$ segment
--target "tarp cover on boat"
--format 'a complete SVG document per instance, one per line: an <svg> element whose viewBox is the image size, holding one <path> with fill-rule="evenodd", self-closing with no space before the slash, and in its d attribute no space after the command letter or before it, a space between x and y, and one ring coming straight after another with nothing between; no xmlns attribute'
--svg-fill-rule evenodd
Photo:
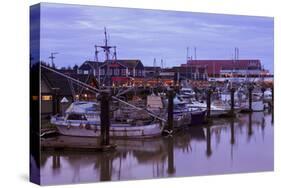
<svg viewBox="0 0 281 188"><path fill-rule="evenodd" d="M80 114L95 113L97 109L97 103L93 102L83 101L76 101L75 103L74 101L66 111L65 113L73 113Z"/></svg>
<svg viewBox="0 0 281 188"><path fill-rule="evenodd" d="M147 97L147 107L152 108L161 108L162 110L163 106L162 100L160 96L152 95L148 96Z"/></svg>

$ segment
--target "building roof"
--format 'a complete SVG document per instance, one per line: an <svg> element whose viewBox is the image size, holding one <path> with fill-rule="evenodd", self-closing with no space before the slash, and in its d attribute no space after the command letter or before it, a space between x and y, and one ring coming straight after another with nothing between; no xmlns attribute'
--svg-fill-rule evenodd
<svg viewBox="0 0 281 188"><path fill-rule="evenodd" d="M103 64L105 63L101 62L87 60L87 61L84 62L79 68L79 69L88 70L93 68L94 67L98 67L102 65Z"/></svg>
<svg viewBox="0 0 281 188"><path fill-rule="evenodd" d="M261 68L261 64L260 60L254 59L244 59L242 60L235 60L237 61L231 60L189 60L188 59L187 64L183 64L180 66L184 67L192 65L197 65L206 66L208 74L220 74L220 71L223 69L242 69L247 70L250 68L254 68L252 67L259 69Z"/></svg>
<svg viewBox="0 0 281 188"><path fill-rule="evenodd" d="M143 64L142 63L141 61L136 59L129 60L123 59L124 60L117 59L119 60L108 60L104 62L106 63L115 62L120 64L128 68L135 68L139 63Z"/></svg>
<svg viewBox="0 0 281 188"><path fill-rule="evenodd" d="M144 67L145 71L157 71L161 70L161 67L157 66L146 66Z"/></svg>
<svg viewBox="0 0 281 188"><path fill-rule="evenodd" d="M51 91L53 87L54 88L59 88L59 95L66 96L72 95L72 93L69 81L65 78L61 76L46 69L41 68L41 77L42 81L44 81ZM97 81L96 81L95 77L94 77L90 75L81 75L74 73L76 74L68 74L68 76L70 76L73 78L89 84L93 83L94 82L96 86L97 85ZM73 87L76 92L77 92L81 91L81 87L79 87L75 84L73 84Z"/></svg>

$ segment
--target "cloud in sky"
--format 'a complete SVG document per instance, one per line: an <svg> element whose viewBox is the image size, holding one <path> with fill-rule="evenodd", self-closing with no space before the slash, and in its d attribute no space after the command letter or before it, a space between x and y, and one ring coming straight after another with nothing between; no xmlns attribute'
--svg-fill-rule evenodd
<svg viewBox="0 0 281 188"><path fill-rule="evenodd" d="M51 52L59 52L56 59L57 66L65 66L79 64L89 59L94 59L94 44L102 44L104 39L103 32L104 27L106 27L110 36L110 45L117 45L117 52L118 58L123 59L129 58L140 59L144 64L148 66L153 64L153 59L157 58L159 66L161 58L164 60L166 66L177 66L186 62L186 48L190 46L190 55L193 51L191 48L197 46L197 59L231 59L234 52L234 47L239 47L240 51L240 59L260 59L265 66L273 72L273 56L274 40L273 29L274 25L273 18L265 17L241 16L197 13L170 11L136 9L73 5L53 4L47 4L43 3L41 9L41 59L45 61L49 61L48 57ZM99 59L105 58L100 53Z"/></svg>

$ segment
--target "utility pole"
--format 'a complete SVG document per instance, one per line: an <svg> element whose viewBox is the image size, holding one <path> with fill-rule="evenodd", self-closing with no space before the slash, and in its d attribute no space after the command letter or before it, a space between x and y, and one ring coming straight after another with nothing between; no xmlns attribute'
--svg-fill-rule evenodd
<svg viewBox="0 0 281 188"><path fill-rule="evenodd" d="M50 54L49 59L51 59L52 66L53 64L54 66L54 59L57 57L53 56L59 54L58 52L51 52L51 56Z"/></svg>

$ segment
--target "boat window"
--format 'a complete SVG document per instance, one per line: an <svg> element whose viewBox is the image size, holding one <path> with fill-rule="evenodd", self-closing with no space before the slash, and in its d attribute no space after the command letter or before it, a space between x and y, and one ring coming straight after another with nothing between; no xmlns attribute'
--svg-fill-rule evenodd
<svg viewBox="0 0 281 188"><path fill-rule="evenodd" d="M68 119L69 120L87 120L85 116L86 115L80 114L69 114Z"/></svg>

